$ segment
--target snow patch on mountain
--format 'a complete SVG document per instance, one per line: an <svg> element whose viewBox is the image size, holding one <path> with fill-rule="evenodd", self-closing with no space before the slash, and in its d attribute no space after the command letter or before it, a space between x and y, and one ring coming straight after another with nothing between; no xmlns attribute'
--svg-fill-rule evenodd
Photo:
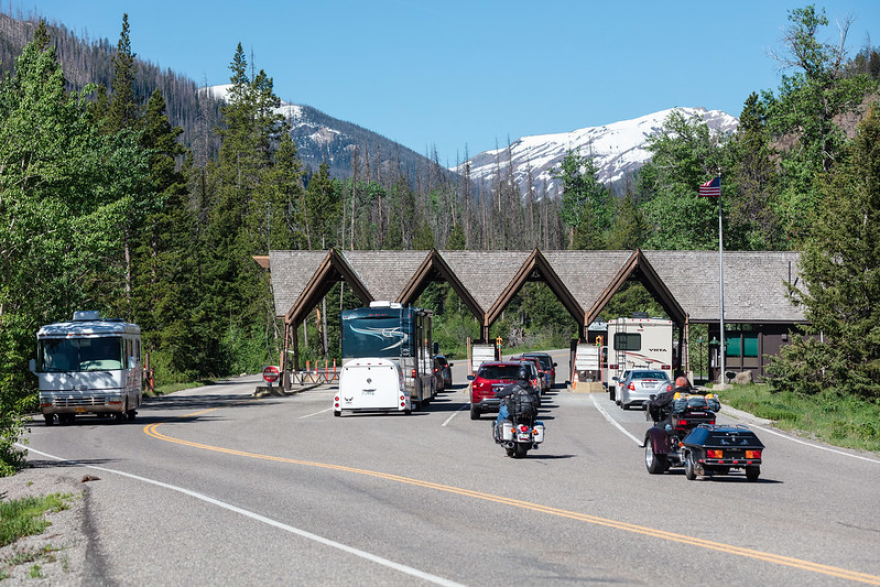
<svg viewBox="0 0 880 587"><path fill-rule="evenodd" d="M650 153L645 149L648 137L661 133L664 122L673 111L679 111L687 118L700 117L714 133L733 133L738 125L738 119L722 111L699 108L675 108L665 110L634 119L562 133L529 136L518 139L506 148L480 153L466 163L453 168L458 173L465 173L465 165L470 165L470 179L490 183L497 180L499 172L504 176L512 173L513 179L525 195L528 191L530 173L535 197L556 196L558 185L554 172L568 151L577 151L586 156L593 156L598 169L598 180L607 185L619 182L650 160Z"/></svg>

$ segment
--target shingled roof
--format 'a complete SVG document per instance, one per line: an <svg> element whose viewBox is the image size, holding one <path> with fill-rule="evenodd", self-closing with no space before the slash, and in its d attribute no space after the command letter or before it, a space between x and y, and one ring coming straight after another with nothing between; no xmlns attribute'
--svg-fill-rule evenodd
<svg viewBox="0 0 880 587"><path fill-rule="evenodd" d="M719 321L718 253L713 251L345 251L271 251L269 261L277 314L296 324L337 281L346 281L364 303L374 300L413 302L429 281L448 280L485 327L493 322L526 281L537 279L546 281L581 326L588 325L627 279L640 279L676 322L714 323ZM796 279L799 254L794 252L752 252L730 251L724 253L725 321L747 323L796 323L805 321L802 310L792 305L787 297L785 283Z"/></svg>

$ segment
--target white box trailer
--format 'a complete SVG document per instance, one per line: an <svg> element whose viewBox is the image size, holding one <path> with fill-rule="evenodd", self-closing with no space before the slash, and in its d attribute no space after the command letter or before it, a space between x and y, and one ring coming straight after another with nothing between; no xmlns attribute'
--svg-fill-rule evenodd
<svg viewBox="0 0 880 587"><path fill-rule="evenodd" d="M341 416L343 411L354 412L402 412L409 415L412 409L410 392L406 388L403 374L398 363L390 359L376 358L365 358L361 359L350 359L342 366L338 391L334 398L334 416Z"/></svg>
<svg viewBox="0 0 880 587"><path fill-rule="evenodd" d="M608 344L607 369L605 379L608 383L609 394L612 400L617 400L616 389L618 382L615 378L621 378L624 372L634 368L648 368L662 370L672 379L673 351L673 325L671 320L656 318L620 318L608 322Z"/></svg>

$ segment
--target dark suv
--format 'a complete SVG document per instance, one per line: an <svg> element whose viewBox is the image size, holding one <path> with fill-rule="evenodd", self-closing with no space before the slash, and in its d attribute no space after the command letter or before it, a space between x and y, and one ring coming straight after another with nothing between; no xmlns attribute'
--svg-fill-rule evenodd
<svg viewBox="0 0 880 587"><path fill-rule="evenodd" d="M553 361L551 356L549 354L541 352L529 352L527 353L523 353L523 356L528 357L536 357L541 361L545 374L547 374L548 388L552 389L555 385L556 381L556 375L555 370L557 363Z"/></svg>

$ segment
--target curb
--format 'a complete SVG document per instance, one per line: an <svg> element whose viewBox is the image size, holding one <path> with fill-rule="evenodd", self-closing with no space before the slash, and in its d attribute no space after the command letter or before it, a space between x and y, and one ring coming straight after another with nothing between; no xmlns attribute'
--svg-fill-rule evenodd
<svg viewBox="0 0 880 587"><path fill-rule="evenodd" d="M272 397L287 397L295 395L299 393L313 389L324 384L321 382L317 382L312 384L304 385L298 388L286 391L280 386L257 386L251 396L255 398Z"/></svg>

